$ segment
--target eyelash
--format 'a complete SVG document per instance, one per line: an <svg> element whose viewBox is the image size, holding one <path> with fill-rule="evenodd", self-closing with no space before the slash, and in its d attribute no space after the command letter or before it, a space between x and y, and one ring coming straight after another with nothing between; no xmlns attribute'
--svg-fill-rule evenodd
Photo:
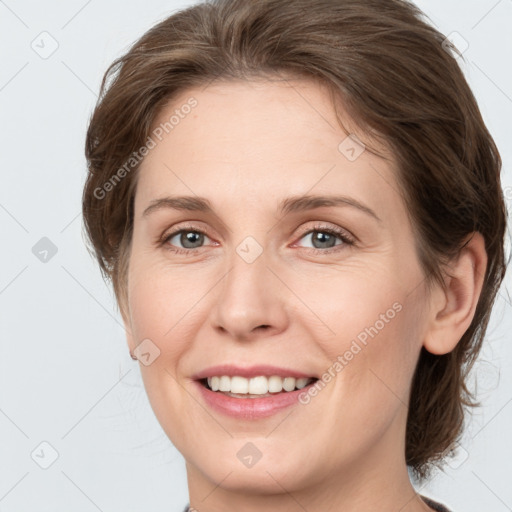
<svg viewBox="0 0 512 512"><path fill-rule="evenodd" d="M301 234L299 240L312 233L317 232L326 233L339 238L343 242L327 249L307 248L309 252L315 254L328 254L339 251L345 246L351 246L355 245L355 239L345 231L339 228L323 226L324 225L316 225L309 228ZM207 233L203 230L190 225L180 227L180 228L169 233L164 233L157 243L165 249L177 254L181 254L190 255L197 251L195 249L182 249L168 244L168 241L178 234L185 232L191 232L201 234L209 238ZM201 249L204 247L201 247L196 249Z"/></svg>

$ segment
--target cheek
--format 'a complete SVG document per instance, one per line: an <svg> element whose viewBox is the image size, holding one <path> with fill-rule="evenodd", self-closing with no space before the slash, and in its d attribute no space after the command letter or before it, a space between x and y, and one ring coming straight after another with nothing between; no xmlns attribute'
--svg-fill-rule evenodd
<svg viewBox="0 0 512 512"><path fill-rule="evenodd" d="M146 340L150 340L154 351L158 355L150 365L141 364L141 372L150 398L161 392L168 393L178 386L173 378L177 373L177 366L190 338L183 331L193 314L194 305L201 298L200 290L184 286L183 281L175 278L171 279L170 271L161 268L137 254L131 257L128 284L128 299L133 341L135 346Z"/></svg>
<svg viewBox="0 0 512 512"><path fill-rule="evenodd" d="M316 285L313 289L305 280L298 289L315 315L308 315L312 320L309 324L312 336L320 346L327 362L322 380L333 395L334 402L340 404L343 412L337 411L328 412L334 425L337 415L343 416L343 422L347 428L365 425L369 431L377 431L392 419L407 404L412 377L421 346L422 312L425 306L421 286L411 294L411 287L404 284L418 282L417 275L400 275L388 271L373 274L368 271L364 274L354 271L328 279L324 277L316 280Z"/></svg>
<svg viewBox="0 0 512 512"><path fill-rule="evenodd" d="M129 278L129 302L131 319L134 332L140 336L154 339L160 345L160 349L166 351L179 351L181 345L188 341L186 337L180 331L190 324L190 319L194 317L195 311L205 292L205 282L199 278L199 273L193 273L188 269L183 270L164 266L160 263L155 263L137 255L130 261Z"/></svg>
<svg viewBox="0 0 512 512"><path fill-rule="evenodd" d="M202 412L195 402L189 400L180 381L180 363L190 346L191 337L190 326L195 314L194 306L203 295L199 289L185 285L186 280L176 278L176 272L171 276L170 272L140 258L134 257L130 265L129 284L129 304L132 329L135 345L139 344L143 340L149 339L157 347L158 355L148 366L140 364L141 375L148 398L156 417L170 439L182 453L186 453L194 443L189 426Z"/></svg>

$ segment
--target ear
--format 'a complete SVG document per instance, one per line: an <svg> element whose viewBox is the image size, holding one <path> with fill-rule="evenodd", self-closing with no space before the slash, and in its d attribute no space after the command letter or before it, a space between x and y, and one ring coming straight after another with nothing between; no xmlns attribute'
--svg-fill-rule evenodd
<svg viewBox="0 0 512 512"><path fill-rule="evenodd" d="M430 304L431 310L429 325L422 345L432 354L441 355L451 352L455 347L471 324L482 288L487 264L487 254L485 250L485 241L481 233L475 232L468 235L466 243L457 256L447 267L446 285L444 291L439 284L432 292Z"/></svg>

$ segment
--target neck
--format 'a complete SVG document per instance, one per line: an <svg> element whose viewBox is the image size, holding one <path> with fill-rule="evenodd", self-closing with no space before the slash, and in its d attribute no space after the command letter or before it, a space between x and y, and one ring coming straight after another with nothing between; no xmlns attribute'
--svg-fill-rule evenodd
<svg viewBox="0 0 512 512"><path fill-rule="evenodd" d="M348 512L433 512L416 492L411 484L405 460L405 431L407 408L402 408L386 431L363 450L354 451L340 463L340 457L332 456L327 452L322 455L304 452L303 463L296 463L294 468L286 468L286 458L264 459L249 470L241 470L240 464L233 464L231 456L218 460L216 467L207 473L187 461L187 475L191 508L201 512L259 512L266 509L275 512L315 512L325 510ZM215 480L211 475L215 470Z"/></svg>
<svg viewBox="0 0 512 512"><path fill-rule="evenodd" d="M363 468L353 468L343 472L335 473L332 477L298 487L298 489L285 489L272 474L272 468L267 473L267 481L262 484L259 492L254 490L250 492L237 486L230 484L230 471L216 482L209 480L195 468L187 463L187 473L189 485L190 505L192 511L205 512L223 512L227 511L248 512L259 512L263 510L271 510L277 512L296 512L330 510L349 512L373 512L377 510L384 512L432 512L414 489L410 481L405 462L401 465L390 463L383 467L379 466Z"/></svg>

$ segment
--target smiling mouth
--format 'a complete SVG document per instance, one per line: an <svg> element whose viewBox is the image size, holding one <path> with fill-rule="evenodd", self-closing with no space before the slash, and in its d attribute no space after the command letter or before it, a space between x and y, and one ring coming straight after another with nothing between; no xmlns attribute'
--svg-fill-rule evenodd
<svg viewBox="0 0 512 512"><path fill-rule="evenodd" d="M272 377L260 376L249 378L238 376L216 376L200 379L199 382L208 390L232 397L237 398L261 398L273 396L284 393L288 393L300 390L316 382L318 379L313 377L309 378L302 378L271 376Z"/></svg>

